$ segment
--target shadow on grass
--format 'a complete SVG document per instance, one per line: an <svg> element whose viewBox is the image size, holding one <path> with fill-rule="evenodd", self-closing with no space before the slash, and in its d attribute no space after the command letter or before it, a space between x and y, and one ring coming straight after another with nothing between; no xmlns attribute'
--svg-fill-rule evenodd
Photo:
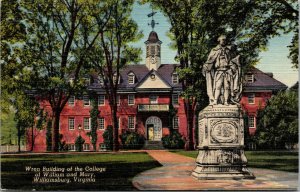
<svg viewBox="0 0 300 192"><path fill-rule="evenodd" d="M7 162L3 162L1 168L1 174L2 178L1 181L2 189L37 190L69 190L67 191L79 190L135 190L131 182L133 177L139 173L149 169L151 169L162 165L155 161L150 161L134 163L122 162L81 163L80 162L64 163L55 163L50 161L36 160L26 160L17 162L15 161ZM50 167L54 167L67 168L72 166L74 167L76 166L84 168L86 166L92 167L94 166L104 168L107 170L101 173L99 172L95 172L95 182L80 183L76 182L66 183L33 183L34 172L26 172L25 167L29 165L33 167L37 167L42 169L43 166Z"/></svg>

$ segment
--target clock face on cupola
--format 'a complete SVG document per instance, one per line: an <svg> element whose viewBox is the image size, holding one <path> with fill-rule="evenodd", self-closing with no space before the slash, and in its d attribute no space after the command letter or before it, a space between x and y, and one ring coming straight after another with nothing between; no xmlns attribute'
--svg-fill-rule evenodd
<svg viewBox="0 0 300 192"><path fill-rule="evenodd" d="M148 13L148 17L152 17L151 24L152 30L149 35L148 40L145 42L146 46L146 65L149 70L153 70L151 69L157 70L159 67L161 63L161 43L162 43L159 39L157 34L154 30L155 24L159 24L154 22L153 16L156 12L151 11L153 12L149 14Z"/></svg>

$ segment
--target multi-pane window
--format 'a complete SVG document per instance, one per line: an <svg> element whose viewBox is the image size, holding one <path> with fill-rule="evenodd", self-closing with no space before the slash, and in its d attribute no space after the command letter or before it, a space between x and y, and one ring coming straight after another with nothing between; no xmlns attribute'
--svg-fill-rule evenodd
<svg viewBox="0 0 300 192"><path fill-rule="evenodd" d="M90 118L89 117L85 117L84 120L83 124L84 128L84 130L89 130L90 128Z"/></svg>
<svg viewBox="0 0 300 192"><path fill-rule="evenodd" d="M253 83L254 81L254 75L252 74L246 74L245 79L246 77L246 82L249 83Z"/></svg>
<svg viewBox="0 0 300 192"><path fill-rule="evenodd" d="M74 106L75 104L75 96L70 96L68 100L68 105L70 106Z"/></svg>
<svg viewBox="0 0 300 192"><path fill-rule="evenodd" d="M104 84L104 80L102 76L99 76L98 79L99 84L102 85Z"/></svg>
<svg viewBox="0 0 300 192"><path fill-rule="evenodd" d="M158 96L155 95L151 95L149 96L150 104L157 104L158 102Z"/></svg>
<svg viewBox="0 0 300 192"><path fill-rule="evenodd" d="M74 118L69 118L68 120L68 124L69 130L74 130L75 128L75 122Z"/></svg>
<svg viewBox="0 0 300 192"><path fill-rule="evenodd" d="M178 94L172 94L172 104L174 105L178 105L179 103L179 98Z"/></svg>
<svg viewBox="0 0 300 192"><path fill-rule="evenodd" d="M255 128L255 116L249 116L248 119L248 124L249 128Z"/></svg>
<svg viewBox="0 0 300 192"><path fill-rule="evenodd" d="M83 146L83 151L90 151L90 144L84 143Z"/></svg>
<svg viewBox="0 0 300 192"><path fill-rule="evenodd" d="M84 95L83 98L83 102L84 106L90 106L90 100L88 95Z"/></svg>
<svg viewBox="0 0 300 192"><path fill-rule="evenodd" d="M98 120L99 125L99 129L102 130L106 129L105 128L105 119L102 117L101 116Z"/></svg>
<svg viewBox="0 0 300 192"><path fill-rule="evenodd" d="M179 127L179 121L178 116L174 116L176 117L173 117L173 129L178 129Z"/></svg>
<svg viewBox="0 0 300 192"><path fill-rule="evenodd" d="M100 106L104 106L105 104L105 95L99 95L98 98L98 105Z"/></svg>
<svg viewBox="0 0 300 192"><path fill-rule="evenodd" d="M128 74L128 84L134 84L135 82L135 75L133 73L129 73L131 74Z"/></svg>
<svg viewBox="0 0 300 192"><path fill-rule="evenodd" d="M114 85L115 83L120 84L120 77L117 77L117 76L116 72L113 76L113 81ZM116 83L116 81L117 81L117 82Z"/></svg>
<svg viewBox="0 0 300 192"><path fill-rule="evenodd" d="M172 83L174 84L178 84L179 82L178 74L177 73L173 73L172 76Z"/></svg>
<svg viewBox="0 0 300 192"><path fill-rule="evenodd" d="M130 129L134 129L134 123L135 125L134 120L134 116L128 116L128 128Z"/></svg>
<svg viewBox="0 0 300 192"><path fill-rule="evenodd" d="M134 101L135 97L133 94L129 94L128 97L128 105L134 105Z"/></svg>
<svg viewBox="0 0 300 192"><path fill-rule="evenodd" d="M255 102L255 94L254 93L250 93L249 95L248 93L248 103L250 104L254 104Z"/></svg>
<svg viewBox="0 0 300 192"><path fill-rule="evenodd" d="M75 144L68 144L68 150L71 151L75 151Z"/></svg>

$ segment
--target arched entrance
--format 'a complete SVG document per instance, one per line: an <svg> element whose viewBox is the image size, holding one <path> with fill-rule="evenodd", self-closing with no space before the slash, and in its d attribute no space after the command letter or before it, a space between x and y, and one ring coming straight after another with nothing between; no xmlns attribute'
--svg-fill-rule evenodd
<svg viewBox="0 0 300 192"><path fill-rule="evenodd" d="M155 116L150 116L152 117L147 118L145 125L146 125L147 133L147 139L149 140L156 141L160 141L162 137L162 122L160 118Z"/></svg>

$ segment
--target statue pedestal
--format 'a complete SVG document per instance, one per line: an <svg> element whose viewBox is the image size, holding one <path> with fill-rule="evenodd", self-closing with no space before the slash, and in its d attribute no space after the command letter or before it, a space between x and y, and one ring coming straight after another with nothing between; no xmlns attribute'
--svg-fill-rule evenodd
<svg viewBox="0 0 300 192"><path fill-rule="evenodd" d="M213 105L207 107L199 113L199 146L197 147L199 151L198 156L196 160L197 166L191 174L198 179L255 179L255 176L246 168L247 160L244 151L244 125L241 108L236 105L231 105L227 106L223 105Z"/></svg>

